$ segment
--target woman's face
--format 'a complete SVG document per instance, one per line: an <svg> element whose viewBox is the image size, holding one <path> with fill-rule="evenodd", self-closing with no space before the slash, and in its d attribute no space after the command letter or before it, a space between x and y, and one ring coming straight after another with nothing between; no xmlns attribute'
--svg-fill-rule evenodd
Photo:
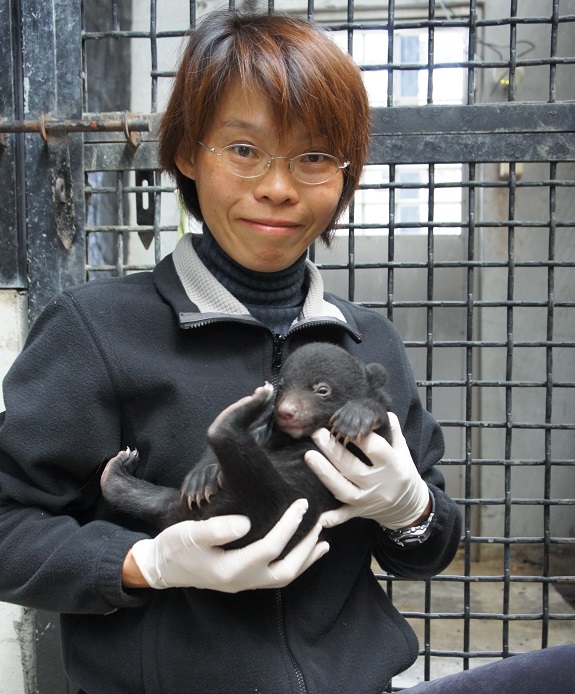
<svg viewBox="0 0 575 694"><path fill-rule="evenodd" d="M279 271L293 264L326 228L333 218L343 189L343 175L341 170L328 182L318 185L311 185L299 182L290 171L287 159L274 160L269 171L259 178L243 179L227 171L220 158L198 144L191 158L182 152L176 156L175 162L182 173L195 181L204 221L223 250L242 266L260 272ZM202 136L202 142L219 153L222 147L237 143L254 145L274 156L292 157L310 151L330 153L321 137L314 137L303 127L296 125L287 133L279 133L267 100L255 91L243 89L236 80L226 91L216 112L213 124Z"/></svg>

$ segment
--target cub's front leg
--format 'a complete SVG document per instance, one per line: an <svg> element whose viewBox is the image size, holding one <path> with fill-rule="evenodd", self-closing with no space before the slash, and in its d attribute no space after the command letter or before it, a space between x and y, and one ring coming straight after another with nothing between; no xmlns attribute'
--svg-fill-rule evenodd
<svg viewBox="0 0 575 694"><path fill-rule="evenodd" d="M244 397L224 409L216 418L208 429L208 439L209 443L218 442L231 436L238 436L243 439L247 436L251 437L250 428L266 410L272 400L274 393L273 386L267 382L263 386L257 387L253 394Z"/></svg>
<svg viewBox="0 0 575 694"><path fill-rule="evenodd" d="M273 397L273 387L268 382L251 395L243 398L229 406L218 415L207 431L209 447L202 459L186 476L181 489L183 499L187 499L188 508L201 507L202 503L209 503L211 498L232 478L239 475L240 468L243 469L245 456L251 457L258 446L250 429L253 423L263 414Z"/></svg>

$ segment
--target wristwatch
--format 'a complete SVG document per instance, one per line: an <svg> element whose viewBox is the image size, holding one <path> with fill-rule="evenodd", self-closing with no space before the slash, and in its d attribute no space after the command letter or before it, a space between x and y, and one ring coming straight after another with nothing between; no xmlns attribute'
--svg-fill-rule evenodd
<svg viewBox="0 0 575 694"><path fill-rule="evenodd" d="M433 494L430 492L432 506L431 511L428 517L422 524L406 528L392 530L384 527L384 530L389 539L401 547L406 548L425 542L430 536L436 521L435 508L435 500Z"/></svg>

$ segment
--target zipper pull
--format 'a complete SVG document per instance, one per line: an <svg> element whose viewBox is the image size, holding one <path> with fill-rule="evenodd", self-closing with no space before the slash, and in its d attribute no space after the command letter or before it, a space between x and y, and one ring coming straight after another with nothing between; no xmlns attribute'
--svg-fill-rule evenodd
<svg viewBox="0 0 575 694"><path fill-rule="evenodd" d="M284 337L278 334L274 333L273 338L272 370L274 377L274 381L282 365L283 351L283 346L285 341Z"/></svg>

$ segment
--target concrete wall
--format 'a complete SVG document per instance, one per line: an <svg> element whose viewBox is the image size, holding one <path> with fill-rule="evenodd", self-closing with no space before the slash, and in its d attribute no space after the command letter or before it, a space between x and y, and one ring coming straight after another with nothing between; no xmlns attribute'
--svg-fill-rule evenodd
<svg viewBox="0 0 575 694"><path fill-rule="evenodd" d="M25 677L24 670L30 671L29 664L22 658L21 643L29 642L30 628L29 614L17 606L0 603L0 694L32 694L33 690L26 687L25 679L30 680L30 676ZM3 379L13 361L22 348L27 328L27 298L26 293L13 290L0 290L0 380ZM0 412L5 408L3 398L0 392ZM28 653L33 653L35 649L25 648Z"/></svg>

